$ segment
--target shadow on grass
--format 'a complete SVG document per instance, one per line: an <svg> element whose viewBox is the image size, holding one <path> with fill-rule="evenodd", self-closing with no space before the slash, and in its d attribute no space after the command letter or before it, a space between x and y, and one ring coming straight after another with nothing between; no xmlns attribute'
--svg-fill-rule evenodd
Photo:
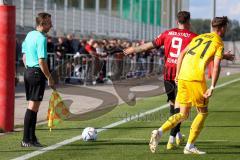
<svg viewBox="0 0 240 160"><path fill-rule="evenodd" d="M140 129L152 129L152 130L160 127L160 125L156 126L136 126L126 127L122 127L106 128L101 128L95 127L95 129L100 129L115 130L128 130L133 129L131 130ZM82 130L85 128L83 127L70 127L68 128L53 128L53 132L55 129L56 131L61 130ZM44 130L42 131L46 130L50 130L47 128L37 128L37 130ZM181 126L181 128L189 128L189 126Z"/></svg>
<svg viewBox="0 0 240 160"><path fill-rule="evenodd" d="M125 141L127 140L123 141L118 141L112 140L114 141L106 140L98 140L100 141L89 142L85 142L77 144L70 144L67 146L80 146L78 147L83 146L105 146L103 145L112 146L129 146L133 145L133 146L137 145L137 146L141 145L148 146L149 142L148 144L148 141L144 142L146 141L139 142L138 140L138 142L134 141ZM161 145L165 145L166 143L164 142L162 143L159 144Z"/></svg>
<svg viewBox="0 0 240 160"><path fill-rule="evenodd" d="M7 150L0 150L0 154L2 151L2 153L9 152L17 152L15 153L23 152L27 152L25 153L34 151L38 150L36 149L38 148L34 149L27 148L29 149L23 149L9 150L11 149Z"/></svg>
<svg viewBox="0 0 240 160"><path fill-rule="evenodd" d="M240 152L234 152L230 151L228 152L224 152L220 151L222 152L207 152L207 154L219 154L217 155L221 154L220 155L224 154L227 155L225 154L230 155L237 155L235 154L239 155L240 153Z"/></svg>
<svg viewBox="0 0 240 160"><path fill-rule="evenodd" d="M204 145L198 145L202 147L201 148L207 149L240 149L240 147L240 145L227 145L217 144L213 145L215 144L207 145L208 144ZM239 154L240 152L240 150L239 150Z"/></svg>
<svg viewBox="0 0 240 160"><path fill-rule="evenodd" d="M240 128L240 125L226 125L228 126L224 125L220 126L222 125L218 126L214 125L206 125L205 128L212 128L210 127L219 128Z"/></svg>
<svg viewBox="0 0 240 160"><path fill-rule="evenodd" d="M209 110L209 113L225 113L223 114L232 113L236 113L240 112L239 110L228 110L230 111L222 110Z"/></svg>

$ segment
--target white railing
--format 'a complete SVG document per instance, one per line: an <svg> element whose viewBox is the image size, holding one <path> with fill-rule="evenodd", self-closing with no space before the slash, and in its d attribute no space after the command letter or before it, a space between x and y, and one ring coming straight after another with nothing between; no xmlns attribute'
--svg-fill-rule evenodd
<svg viewBox="0 0 240 160"><path fill-rule="evenodd" d="M80 83L86 84L88 83L92 84L96 83L96 81L100 80L104 81L104 79L111 79L112 81L124 79L148 76L149 74L154 75L162 73L163 63L161 58L157 55L151 55L140 59L135 56L131 57L125 56L121 58L115 55L110 55L106 57L102 58L98 58L92 57L88 55L81 54L77 56L72 54L65 54L62 59L58 59L54 53L48 53L48 60L49 66L53 76L54 76L56 81L61 82L66 81L64 82L69 82L70 80L74 80Z"/></svg>
<svg viewBox="0 0 240 160"><path fill-rule="evenodd" d="M35 17L37 13L42 12L46 10L52 15L53 24L52 35L64 35L68 33L73 33L77 35L92 35L90 34L98 35L102 35L112 37L126 38L131 40L138 39L151 40L164 30L163 27L146 24L135 22L128 19L123 19L118 17L110 16L105 12L101 12L100 11L98 15L94 10L82 10L79 8L75 8L69 7L65 10L64 7L60 7L53 3L45 5L43 0L13 0L13 3L16 7L16 23L18 27L17 32L24 32L26 28L35 28ZM46 1L49 3L51 1Z"/></svg>

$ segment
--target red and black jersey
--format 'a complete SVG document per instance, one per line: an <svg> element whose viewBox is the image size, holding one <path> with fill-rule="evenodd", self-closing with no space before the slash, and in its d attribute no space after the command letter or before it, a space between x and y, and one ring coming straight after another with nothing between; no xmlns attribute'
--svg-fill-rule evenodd
<svg viewBox="0 0 240 160"><path fill-rule="evenodd" d="M177 59L180 54L180 53L191 41L197 34L185 29L181 29L175 28L166 31L161 34L156 38L153 41L153 45L157 48L164 46L165 63L164 72L164 80L175 80L176 70Z"/></svg>

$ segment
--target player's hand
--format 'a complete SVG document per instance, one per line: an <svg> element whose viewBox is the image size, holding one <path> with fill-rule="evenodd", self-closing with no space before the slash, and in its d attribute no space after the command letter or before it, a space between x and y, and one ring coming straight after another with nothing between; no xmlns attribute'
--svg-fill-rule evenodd
<svg viewBox="0 0 240 160"><path fill-rule="evenodd" d="M224 52L223 57L224 59L232 61L235 59L235 54L233 54L232 55L231 50Z"/></svg>
<svg viewBox="0 0 240 160"><path fill-rule="evenodd" d="M206 98L208 98L212 96L213 91L214 90L210 88L204 93L203 97Z"/></svg>
<svg viewBox="0 0 240 160"><path fill-rule="evenodd" d="M175 77L175 80L174 80L177 86L178 82L178 78L176 77Z"/></svg>
<svg viewBox="0 0 240 160"><path fill-rule="evenodd" d="M55 83L52 77L50 76L48 79L48 86L54 90L56 90Z"/></svg>
<svg viewBox="0 0 240 160"><path fill-rule="evenodd" d="M123 53L126 55L133 54L134 52L134 51L133 47L129 47L129 48L123 50Z"/></svg>

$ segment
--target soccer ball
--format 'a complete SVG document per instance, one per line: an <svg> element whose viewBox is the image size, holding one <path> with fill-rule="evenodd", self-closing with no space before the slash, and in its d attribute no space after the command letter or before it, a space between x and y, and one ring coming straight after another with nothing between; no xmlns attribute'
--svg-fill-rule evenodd
<svg viewBox="0 0 240 160"><path fill-rule="evenodd" d="M96 141L97 137L97 130L95 128L91 127L88 127L84 129L82 133L82 139L85 141Z"/></svg>

